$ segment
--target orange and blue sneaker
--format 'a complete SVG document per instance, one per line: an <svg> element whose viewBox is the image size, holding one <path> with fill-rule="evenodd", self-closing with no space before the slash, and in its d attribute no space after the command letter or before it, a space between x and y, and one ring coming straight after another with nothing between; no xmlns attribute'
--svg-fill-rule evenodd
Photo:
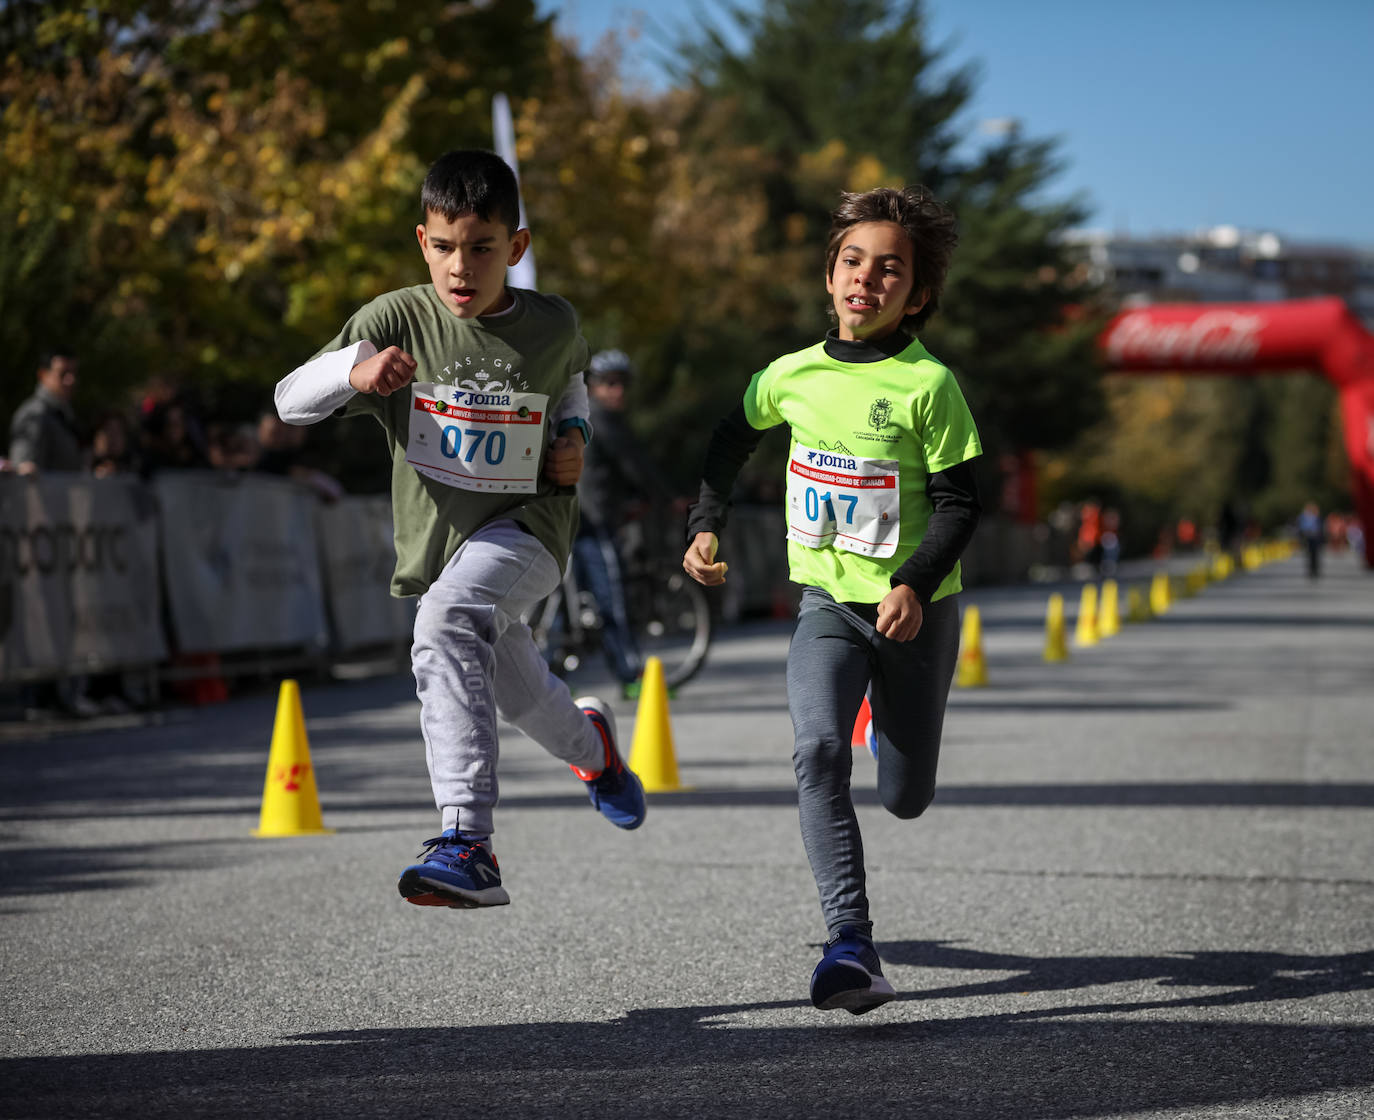
<svg viewBox="0 0 1374 1120"><path fill-rule="evenodd" d="M398 883L399 893L411 904L466 909L510 904L510 898L503 886L497 862L485 837L465 836L449 828L440 836L426 841L416 863L404 869Z"/></svg>
<svg viewBox="0 0 1374 1120"><path fill-rule="evenodd" d="M577 707L585 714L599 734L604 752L603 766L595 771L572 766L575 774L585 783L592 805L604 816L619 828L630 830L639 827L645 819L647 808L641 781L625 764L618 751L614 715L602 700L589 696L576 700Z"/></svg>
<svg viewBox="0 0 1374 1120"><path fill-rule="evenodd" d="M863 1014L895 998L895 991L882 973L880 960L871 938L854 927L844 926L826 944L822 958L813 972L810 985L810 994L813 1005L822 1010L845 1009L856 1015Z"/></svg>

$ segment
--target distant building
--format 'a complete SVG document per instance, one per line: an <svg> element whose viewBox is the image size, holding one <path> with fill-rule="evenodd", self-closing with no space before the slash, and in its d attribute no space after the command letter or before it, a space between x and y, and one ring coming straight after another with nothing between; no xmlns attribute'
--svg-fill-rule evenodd
<svg viewBox="0 0 1374 1120"><path fill-rule="evenodd" d="M1095 231L1074 231L1068 239L1083 248L1092 279L1115 293L1125 306L1167 302L1238 302L1279 300L1334 295L1342 298L1365 323L1374 329L1374 250L1291 241L1271 232L1242 231L1227 225L1190 234L1138 237Z"/></svg>

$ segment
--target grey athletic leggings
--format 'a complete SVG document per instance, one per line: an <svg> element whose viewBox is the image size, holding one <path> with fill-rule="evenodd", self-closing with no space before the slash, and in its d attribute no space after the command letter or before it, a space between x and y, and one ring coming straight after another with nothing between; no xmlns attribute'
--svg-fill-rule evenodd
<svg viewBox="0 0 1374 1120"><path fill-rule="evenodd" d="M798 786L801 832L830 936L846 924L871 934L861 836L851 797L852 731L869 682L878 743L878 790L883 806L899 818L919 817L933 798L944 711L958 655L959 611L955 595L925 606L919 635L905 644L885 638L876 631L876 605L838 603L824 591L807 586L788 655L787 674L789 709L794 727L794 765Z"/></svg>
<svg viewBox="0 0 1374 1120"><path fill-rule="evenodd" d="M520 614L559 585L559 564L537 539L510 519L491 522L470 534L421 598L415 619L412 660L432 788L443 827L490 835L499 792L497 713L557 758L579 767L600 768L605 751L591 723L575 704L565 683L551 673Z"/></svg>

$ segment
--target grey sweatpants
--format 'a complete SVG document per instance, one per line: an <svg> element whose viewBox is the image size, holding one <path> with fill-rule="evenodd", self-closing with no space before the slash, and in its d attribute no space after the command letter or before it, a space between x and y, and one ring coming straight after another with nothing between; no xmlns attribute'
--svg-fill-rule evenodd
<svg viewBox="0 0 1374 1120"><path fill-rule="evenodd" d="M559 759L586 769L600 769L604 757L599 735L574 703L566 685L551 673L520 616L524 610L553 591L562 578L559 566L538 540L509 519L486 524L464 542L420 600L415 623L412 660L432 788L444 827L489 835L499 795L497 713Z"/></svg>
<svg viewBox="0 0 1374 1120"><path fill-rule="evenodd" d="M787 663L789 709L794 727L794 766L797 778L802 839L818 888L823 915L830 935L846 924L871 933L861 835L850 793L853 727L868 685L878 741L878 792L884 808L902 819L920 816L933 798L944 712L959 650L959 609L954 595L925 606L919 635L907 643L889 640L876 632L876 606L840 604L820 589L805 588Z"/></svg>

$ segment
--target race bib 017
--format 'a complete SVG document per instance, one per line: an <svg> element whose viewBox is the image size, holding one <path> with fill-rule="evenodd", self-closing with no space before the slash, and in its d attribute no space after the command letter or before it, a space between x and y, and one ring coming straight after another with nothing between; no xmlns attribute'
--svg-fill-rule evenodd
<svg viewBox="0 0 1374 1120"><path fill-rule="evenodd" d="M797 444L792 448L787 475L788 539L814 549L832 547L870 557L887 557L895 554L900 530L899 471L896 460L871 459L813 449Z"/></svg>
<svg viewBox="0 0 1374 1120"><path fill-rule="evenodd" d="M413 384L406 461L421 474L457 488L471 491L531 493L537 490L539 462L545 441L548 395L516 392L477 392L429 383Z"/></svg>

